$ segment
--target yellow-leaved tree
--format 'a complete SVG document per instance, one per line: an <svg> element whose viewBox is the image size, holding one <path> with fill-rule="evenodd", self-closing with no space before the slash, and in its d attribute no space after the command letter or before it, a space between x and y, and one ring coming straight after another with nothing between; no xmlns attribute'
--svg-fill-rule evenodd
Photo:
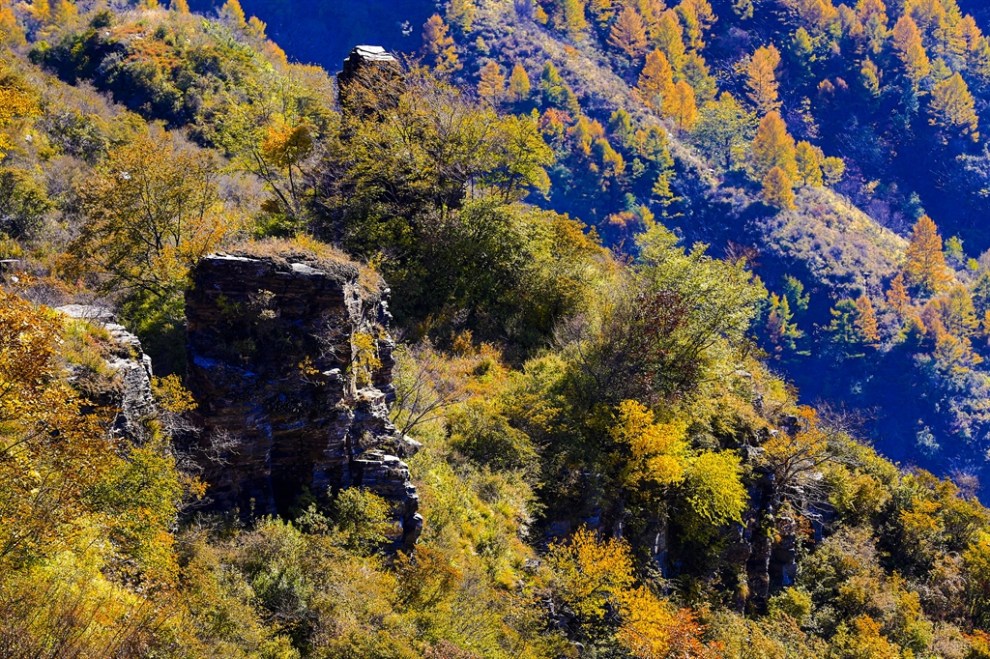
<svg viewBox="0 0 990 659"><path fill-rule="evenodd" d="M778 91L779 86L776 76L776 69L780 65L781 57L777 48L771 44L757 49L750 58L745 68L747 76L746 83L748 96L755 106L760 114L766 114L778 110L780 106Z"/></svg>
<svg viewBox="0 0 990 659"><path fill-rule="evenodd" d="M183 318L183 292L187 286L190 268L201 258L218 247L233 226L229 211L221 200L218 184L220 164L212 154L185 143L160 127L152 126L112 152L80 193L81 205L85 220L79 236L69 248L76 260L71 269L96 274L98 288L123 296L125 315L142 337L150 341L148 348L153 356L165 346L156 342L181 330ZM181 342L173 349L176 364L163 363L166 370L181 363Z"/></svg>
<svg viewBox="0 0 990 659"><path fill-rule="evenodd" d="M929 216L925 215L920 218L914 226L906 254L906 261L904 267L904 273L907 284L918 288L924 293L933 294L945 289L952 279L951 272L946 264L942 248L942 241L935 223Z"/></svg>

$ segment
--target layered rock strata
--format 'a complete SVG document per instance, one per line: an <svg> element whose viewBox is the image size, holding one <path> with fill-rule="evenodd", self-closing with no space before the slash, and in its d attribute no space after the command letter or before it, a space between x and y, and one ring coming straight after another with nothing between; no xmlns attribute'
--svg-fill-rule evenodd
<svg viewBox="0 0 990 659"><path fill-rule="evenodd" d="M212 507L239 511L242 517L294 513L308 501L326 499L345 487L365 487L394 503L404 544L414 543L421 527L417 495L402 457L407 457L415 443L402 438L388 419L394 344L389 335L388 291L379 279L346 260L289 252L275 255L244 252L210 255L193 271L194 284L186 296L188 336L188 383L198 403L205 431L198 442Z"/></svg>

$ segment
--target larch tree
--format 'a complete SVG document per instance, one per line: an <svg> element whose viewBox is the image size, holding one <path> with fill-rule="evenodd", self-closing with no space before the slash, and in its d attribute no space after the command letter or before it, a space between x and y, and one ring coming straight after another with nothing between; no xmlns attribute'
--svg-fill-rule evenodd
<svg viewBox="0 0 990 659"><path fill-rule="evenodd" d="M477 11L474 0L451 0L446 16L451 23L455 25L464 33L472 32L474 19Z"/></svg>
<svg viewBox="0 0 990 659"><path fill-rule="evenodd" d="M531 92L531 81L525 69L520 63L516 62L513 67L509 80L507 93L509 102L519 103L528 99Z"/></svg>
<svg viewBox="0 0 990 659"><path fill-rule="evenodd" d="M171 10L176 11L177 13L185 15L190 13L190 8L187 0L172 0L169 5Z"/></svg>
<svg viewBox="0 0 990 659"><path fill-rule="evenodd" d="M455 43L449 32L449 28L439 15L435 14L424 24L423 33L423 53L432 65L434 71L441 76L448 76L460 70L462 66L457 55Z"/></svg>
<svg viewBox="0 0 990 659"><path fill-rule="evenodd" d="M586 19L584 0L561 0L560 5L560 10L561 26L571 39L579 37L588 29L588 23Z"/></svg>
<svg viewBox="0 0 990 659"><path fill-rule="evenodd" d="M780 106L778 91L779 87L776 77L776 70L780 63L781 57L777 48L772 45L758 48L753 54L746 65L746 80L747 94L761 115L776 111Z"/></svg>
<svg viewBox="0 0 990 659"><path fill-rule="evenodd" d="M658 48L647 54L645 63L639 77L637 87L644 101L656 110L663 112L664 104L672 98L675 85L673 75L673 70L665 54Z"/></svg>
<svg viewBox="0 0 990 659"><path fill-rule="evenodd" d="M227 0L221 10L221 14L235 29L243 29L247 27L247 19L245 13L239 0Z"/></svg>
<svg viewBox="0 0 990 659"><path fill-rule="evenodd" d="M682 0L676 9L685 27L691 49L699 51L705 47L704 35L717 20L714 12L708 0Z"/></svg>
<svg viewBox="0 0 990 659"><path fill-rule="evenodd" d="M672 96L669 103L664 103L665 114L673 120L678 128L684 131L690 131L696 123L698 114L694 91L686 81L681 80L675 84Z"/></svg>
<svg viewBox="0 0 990 659"><path fill-rule="evenodd" d="M795 208L795 198L792 181L785 171L780 167L774 165L763 179L762 184L762 198L768 204L782 210L791 210Z"/></svg>
<svg viewBox="0 0 990 659"><path fill-rule="evenodd" d="M905 69L908 78L916 88L931 72L931 63L923 45L921 33L913 19L908 15L904 15L896 23L892 33L892 37L894 48Z"/></svg>
<svg viewBox="0 0 990 659"><path fill-rule="evenodd" d="M878 54L882 52L887 37L889 21L885 4L882 0L858 0L855 11L858 19L863 28L863 32L869 51L873 54Z"/></svg>
<svg viewBox="0 0 990 659"><path fill-rule="evenodd" d="M686 51L684 40L683 29L677 14L674 10L668 9L661 14L651 38L653 42L666 56L675 72L679 72L684 62Z"/></svg>
<svg viewBox="0 0 990 659"><path fill-rule="evenodd" d="M755 180L762 180L772 168L779 167L790 181L794 181L798 174L795 142L792 136L788 133L786 125L780 115L776 112L770 112L761 121L751 148Z"/></svg>
<svg viewBox="0 0 990 659"><path fill-rule="evenodd" d="M910 305L911 301L903 273L898 273L893 279L886 294L887 304L893 309L899 313L903 314Z"/></svg>
<svg viewBox="0 0 990 659"><path fill-rule="evenodd" d="M800 182L804 185L818 187L824 186L824 177L822 167L822 163L824 159L822 151L818 148L806 141L800 141L796 147L796 159L799 177Z"/></svg>
<svg viewBox="0 0 990 659"><path fill-rule="evenodd" d="M875 345L879 343L880 338L878 321L874 307L870 298L864 294L855 300L855 305L858 311L855 321L856 327L865 344L870 345Z"/></svg>
<svg viewBox="0 0 990 659"><path fill-rule="evenodd" d="M967 137L975 142L979 140L979 120L976 111L974 98L961 74L957 73L951 77L937 84L933 90L931 102L929 107L930 117L929 122L949 135L961 135Z"/></svg>
<svg viewBox="0 0 990 659"><path fill-rule="evenodd" d="M608 39L608 43L623 53L632 60L638 57L645 51L647 44L646 30L642 17L630 3L621 11L611 29Z"/></svg>
<svg viewBox="0 0 990 659"><path fill-rule="evenodd" d="M952 274L945 262L943 251L943 244L936 225L930 217L926 215L920 218L913 228L909 244L907 248L904 272L906 282L926 293L933 294L945 289L952 279Z"/></svg>
<svg viewBox="0 0 990 659"><path fill-rule="evenodd" d="M478 96L496 106L505 95L506 89L506 82L505 77L501 68L494 60L490 60L482 67L478 84L477 89Z"/></svg>

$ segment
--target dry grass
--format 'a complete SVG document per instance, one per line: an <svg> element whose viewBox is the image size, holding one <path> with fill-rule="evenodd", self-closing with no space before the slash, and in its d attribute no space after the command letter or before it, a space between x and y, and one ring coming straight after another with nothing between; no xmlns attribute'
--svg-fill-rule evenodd
<svg viewBox="0 0 990 659"><path fill-rule="evenodd" d="M303 263L344 281L357 283L367 299L374 298L380 295L385 283L379 274L370 266L355 261L340 249L307 236L298 236L291 239L274 238L240 243L227 250L231 255L255 258L270 259L285 266L291 263Z"/></svg>

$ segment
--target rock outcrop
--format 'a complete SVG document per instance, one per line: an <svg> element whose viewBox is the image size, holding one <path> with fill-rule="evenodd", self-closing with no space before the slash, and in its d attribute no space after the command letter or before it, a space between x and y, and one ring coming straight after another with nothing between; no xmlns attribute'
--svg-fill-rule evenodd
<svg viewBox="0 0 990 659"><path fill-rule="evenodd" d="M415 542L421 527L417 495L403 460L416 444L401 437L388 419L388 404L393 394L391 378L393 342L389 335L388 291L377 276L330 252L319 257L286 247L276 248L269 244L249 251L210 255L193 271L194 284L186 297L188 332L188 383L198 402L205 432L199 442L211 504L215 509L238 510L243 517L290 513L311 498L326 499L344 487L366 487L394 503L406 545Z"/></svg>
<svg viewBox="0 0 990 659"><path fill-rule="evenodd" d="M104 328L108 336L103 356L106 368L113 374L111 380L101 379L101 385L95 388L84 386L82 381L91 379L77 367L72 377L78 386L82 385L93 402L106 407L119 410L113 431L139 444L148 438L148 422L159 417L151 389L152 365L151 358L143 352L139 339L116 322L113 312L106 307L74 304L56 308L64 315Z"/></svg>

